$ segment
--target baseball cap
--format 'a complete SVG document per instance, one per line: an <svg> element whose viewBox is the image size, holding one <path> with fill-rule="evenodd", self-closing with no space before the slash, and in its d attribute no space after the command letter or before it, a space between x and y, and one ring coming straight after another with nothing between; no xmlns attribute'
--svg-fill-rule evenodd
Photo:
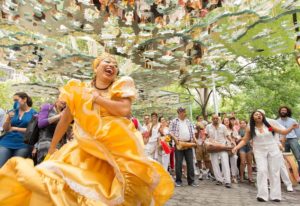
<svg viewBox="0 0 300 206"><path fill-rule="evenodd" d="M181 112L185 111L186 109L182 107L179 107L177 110L178 113Z"/></svg>

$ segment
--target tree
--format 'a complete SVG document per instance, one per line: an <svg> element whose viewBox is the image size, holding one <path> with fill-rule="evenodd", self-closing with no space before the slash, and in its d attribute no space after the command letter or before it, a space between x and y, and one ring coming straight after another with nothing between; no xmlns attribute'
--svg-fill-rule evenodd
<svg viewBox="0 0 300 206"><path fill-rule="evenodd" d="M247 117L249 113L257 109L264 109L268 117L276 117L279 106L284 105L290 106L293 110L294 116L297 118L300 114L300 107L299 103L300 99L299 93L300 91L299 79L300 81L300 71L298 66L294 60L294 55L277 55L277 56L261 58L257 59L255 65L247 76L247 70L244 70L245 74L238 77L236 79L233 83L237 89L234 91L226 92L222 91L221 93L223 98L222 109L224 111L235 111L242 117Z"/></svg>
<svg viewBox="0 0 300 206"><path fill-rule="evenodd" d="M1 83L0 86L0 107L3 109L10 109L12 106L12 102L11 95L12 97L11 90L10 84L6 83Z"/></svg>

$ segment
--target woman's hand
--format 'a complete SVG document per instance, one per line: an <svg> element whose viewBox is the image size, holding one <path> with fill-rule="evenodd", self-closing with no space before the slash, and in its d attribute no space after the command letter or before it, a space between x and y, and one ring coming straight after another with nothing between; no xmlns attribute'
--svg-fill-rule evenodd
<svg viewBox="0 0 300 206"><path fill-rule="evenodd" d="M100 95L97 91L93 91L92 94L92 102L95 103L97 99L98 97L99 99Z"/></svg>
<svg viewBox="0 0 300 206"><path fill-rule="evenodd" d="M237 150L237 146L236 146L232 149L232 153L235 154L236 154Z"/></svg>
<svg viewBox="0 0 300 206"><path fill-rule="evenodd" d="M37 152L37 149L35 147L32 151L32 157L35 157Z"/></svg>
<svg viewBox="0 0 300 206"><path fill-rule="evenodd" d="M8 114L8 118L10 119L14 117L13 116L15 115L15 112L14 111L10 111Z"/></svg>
<svg viewBox="0 0 300 206"><path fill-rule="evenodd" d="M50 154L52 154L57 150L56 147L50 147L48 151L48 154L52 155Z"/></svg>
<svg viewBox="0 0 300 206"><path fill-rule="evenodd" d="M111 114L113 116L119 116L126 117L130 115L131 113L131 99L126 97L127 98L124 97L112 99L106 98L100 95L97 91L93 91L92 94L92 102L95 104L99 105L103 108L107 110L107 112Z"/></svg>
<svg viewBox="0 0 300 206"><path fill-rule="evenodd" d="M282 144L278 144L280 151L284 151L284 146L283 148Z"/></svg>

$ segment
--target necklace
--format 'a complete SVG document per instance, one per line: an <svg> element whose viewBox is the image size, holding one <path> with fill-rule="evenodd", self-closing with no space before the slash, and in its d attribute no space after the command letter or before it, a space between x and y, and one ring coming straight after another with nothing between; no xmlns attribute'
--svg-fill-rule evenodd
<svg viewBox="0 0 300 206"><path fill-rule="evenodd" d="M111 86L113 82L111 82L107 87L103 88L99 88L96 86L96 82L94 85L95 88L99 90L106 90Z"/></svg>

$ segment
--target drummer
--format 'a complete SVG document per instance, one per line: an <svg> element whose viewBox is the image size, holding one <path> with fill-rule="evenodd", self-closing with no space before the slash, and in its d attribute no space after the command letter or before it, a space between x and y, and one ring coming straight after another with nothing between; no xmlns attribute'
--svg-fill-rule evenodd
<svg viewBox="0 0 300 206"><path fill-rule="evenodd" d="M187 117L186 113L186 109L182 107L177 108L178 117L171 121L169 129L171 137L173 138L176 144L179 144L179 142L194 142L195 140L195 136L194 127L192 123ZM194 175L195 177L194 171L193 152L193 148L189 148L182 150L180 150L176 148L175 151L175 160L176 178L175 183L176 187L181 187L182 185L182 170L183 158L185 158L187 166L187 177L188 185L195 187L196 187L200 186L194 181Z"/></svg>
<svg viewBox="0 0 300 206"><path fill-rule="evenodd" d="M230 173L229 160L229 156L227 152L226 151L222 151L222 152L211 153L210 156L212 166L215 177L217 181L216 185L222 185L224 181L226 189L227 188L231 188L231 180ZM225 126L219 122L219 116L215 114L215 115L212 116L212 123L206 126L206 134L208 139L209 137L209 141L213 142L213 141L220 144L226 145L226 140L230 139L229 138L229 135ZM222 173L221 173L219 165L219 156L221 159L222 169Z"/></svg>

